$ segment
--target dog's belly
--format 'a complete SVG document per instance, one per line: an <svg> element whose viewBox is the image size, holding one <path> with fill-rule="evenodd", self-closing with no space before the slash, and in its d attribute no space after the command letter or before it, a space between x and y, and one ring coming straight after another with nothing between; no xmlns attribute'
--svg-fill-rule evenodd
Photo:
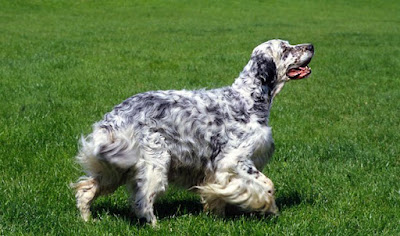
<svg viewBox="0 0 400 236"><path fill-rule="evenodd" d="M169 171L168 176L168 182L180 187L187 188L188 188L199 185L204 181L205 177L205 171L200 169L196 169L184 167L180 167L172 166Z"/></svg>

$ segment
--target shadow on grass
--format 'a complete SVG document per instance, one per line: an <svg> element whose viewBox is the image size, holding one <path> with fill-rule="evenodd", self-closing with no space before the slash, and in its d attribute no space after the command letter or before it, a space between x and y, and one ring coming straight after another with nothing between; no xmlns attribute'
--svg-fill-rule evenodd
<svg viewBox="0 0 400 236"><path fill-rule="evenodd" d="M140 223L133 212L131 211L130 207L124 204L120 206L117 206L108 202L100 202L102 203L97 203L92 205L91 209L93 218L99 220L102 216L107 215L114 216L112 217L120 218L131 223L131 224L136 225L140 224Z"/></svg>
<svg viewBox="0 0 400 236"><path fill-rule="evenodd" d="M165 218L177 217L189 214L193 215L197 215L203 212L203 208L202 204L198 201L194 200L179 200L175 201L164 201L154 204L155 214L158 220L161 220ZM122 206L117 206L112 204L108 202L101 202L103 203L94 204L92 207L92 214L95 219L99 219L102 215L111 215L129 222L133 225L142 225L146 223L144 219L138 219L129 206L124 205Z"/></svg>
<svg viewBox="0 0 400 236"><path fill-rule="evenodd" d="M289 208L302 204L313 204L313 199L308 198L304 198L299 192L295 191L294 192L290 192L290 193L280 197L276 199L276 203L278 207L281 211L285 209L285 208Z"/></svg>
<svg viewBox="0 0 400 236"><path fill-rule="evenodd" d="M160 220L173 217L177 217L190 214L195 216L201 214L203 211L203 206L198 200L194 199L189 200L161 201L155 204L154 208L156 216ZM95 219L100 217L103 215L111 215L129 222L133 225L142 225L146 222L142 219L138 219L127 205L118 206L114 205L109 202L103 202L95 205L92 208L92 212ZM276 203L280 211L281 212L288 208L290 208L302 204L312 204L314 200L307 198L303 198L299 192L292 192L287 195L276 198ZM275 218L275 215L264 215L253 213L244 212L234 206L229 205L226 209L226 214L223 218L231 220L244 219L242 218L257 219L264 219Z"/></svg>
<svg viewBox="0 0 400 236"><path fill-rule="evenodd" d="M174 216L178 216L190 214L193 215L197 215L203 212L203 207L200 201L192 199L193 200L180 200L176 201L176 200L171 202L169 201L165 201L158 203L155 204L155 208L156 214L159 219L166 218Z"/></svg>

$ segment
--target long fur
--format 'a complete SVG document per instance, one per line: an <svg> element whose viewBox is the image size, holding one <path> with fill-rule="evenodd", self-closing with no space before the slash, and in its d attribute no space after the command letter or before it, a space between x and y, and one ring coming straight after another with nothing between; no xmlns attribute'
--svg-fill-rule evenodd
<svg viewBox="0 0 400 236"><path fill-rule="evenodd" d="M271 129L268 125L269 112L274 97L282 88L284 83L290 79L286 74L290 66L302 66L311 60L313 49L307 44L293 46L282 40L272 40L255 47L250 60L232 86L217 89L189 91L184 90L154 91L138 94L127 99L105 115L103 120L94 124L92 133L81 139L81 148L76 160L82 165L86 175L75 184L77 204L83 218L88 221L90 214L90 204L96 197L112 192L121 185L126 185L131 193L132 206L137 216L155 225L156 221L153 211L153 204L157 196L166 190L168 183L174 183L184 187L196 189L201 196L206 208L223 215L225 205L229 204L237 206L244 210L265 213L277 213L274 197L274 184L260 171L272 155L274 147Z"/></svg>

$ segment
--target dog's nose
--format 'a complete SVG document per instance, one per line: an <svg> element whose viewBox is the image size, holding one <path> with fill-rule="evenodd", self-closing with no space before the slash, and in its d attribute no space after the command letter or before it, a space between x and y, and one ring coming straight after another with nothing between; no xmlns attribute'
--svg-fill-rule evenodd
<svg viewBox="0 0 400 236"><path fill-rule="evenodd" d="M311 44L310 44L305 48L310 51L314 51L314 46Z"/></svg>

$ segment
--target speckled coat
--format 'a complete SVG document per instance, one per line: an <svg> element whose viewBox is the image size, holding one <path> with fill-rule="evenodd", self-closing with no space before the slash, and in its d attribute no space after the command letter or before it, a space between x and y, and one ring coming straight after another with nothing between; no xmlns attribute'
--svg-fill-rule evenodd
<svg viewBox="0 0 400 236"><path fill-rule="evenodd" d="M118 105L100 121L95 124L93 133L82 139L82 147L77 159L87 173L75 184L77 203L83 217L86 221L90 214L90 204L94 198L100 195L113 192L118 186L125 184L131 192L132 206L139 218L143 217L154 225L157 221L152 209L155 197L166 190L168 183L174 183L181 186L194 189L200 193L206 208L223 215L226 203L236 205L245 210L264 213L277 211L274 198L274 187L272 181L260 171L272 155L274 148L271 129L268 125L268 118L273 98L288 80L301 77L313 54L312 45L306 44L292 46L283 40L272 40L255 47L249 62L231 86L218 89L189 91L185 90L153 91L134 95ZM290 76L297 72L295 77L287 76L291 68Z"/></svg>

